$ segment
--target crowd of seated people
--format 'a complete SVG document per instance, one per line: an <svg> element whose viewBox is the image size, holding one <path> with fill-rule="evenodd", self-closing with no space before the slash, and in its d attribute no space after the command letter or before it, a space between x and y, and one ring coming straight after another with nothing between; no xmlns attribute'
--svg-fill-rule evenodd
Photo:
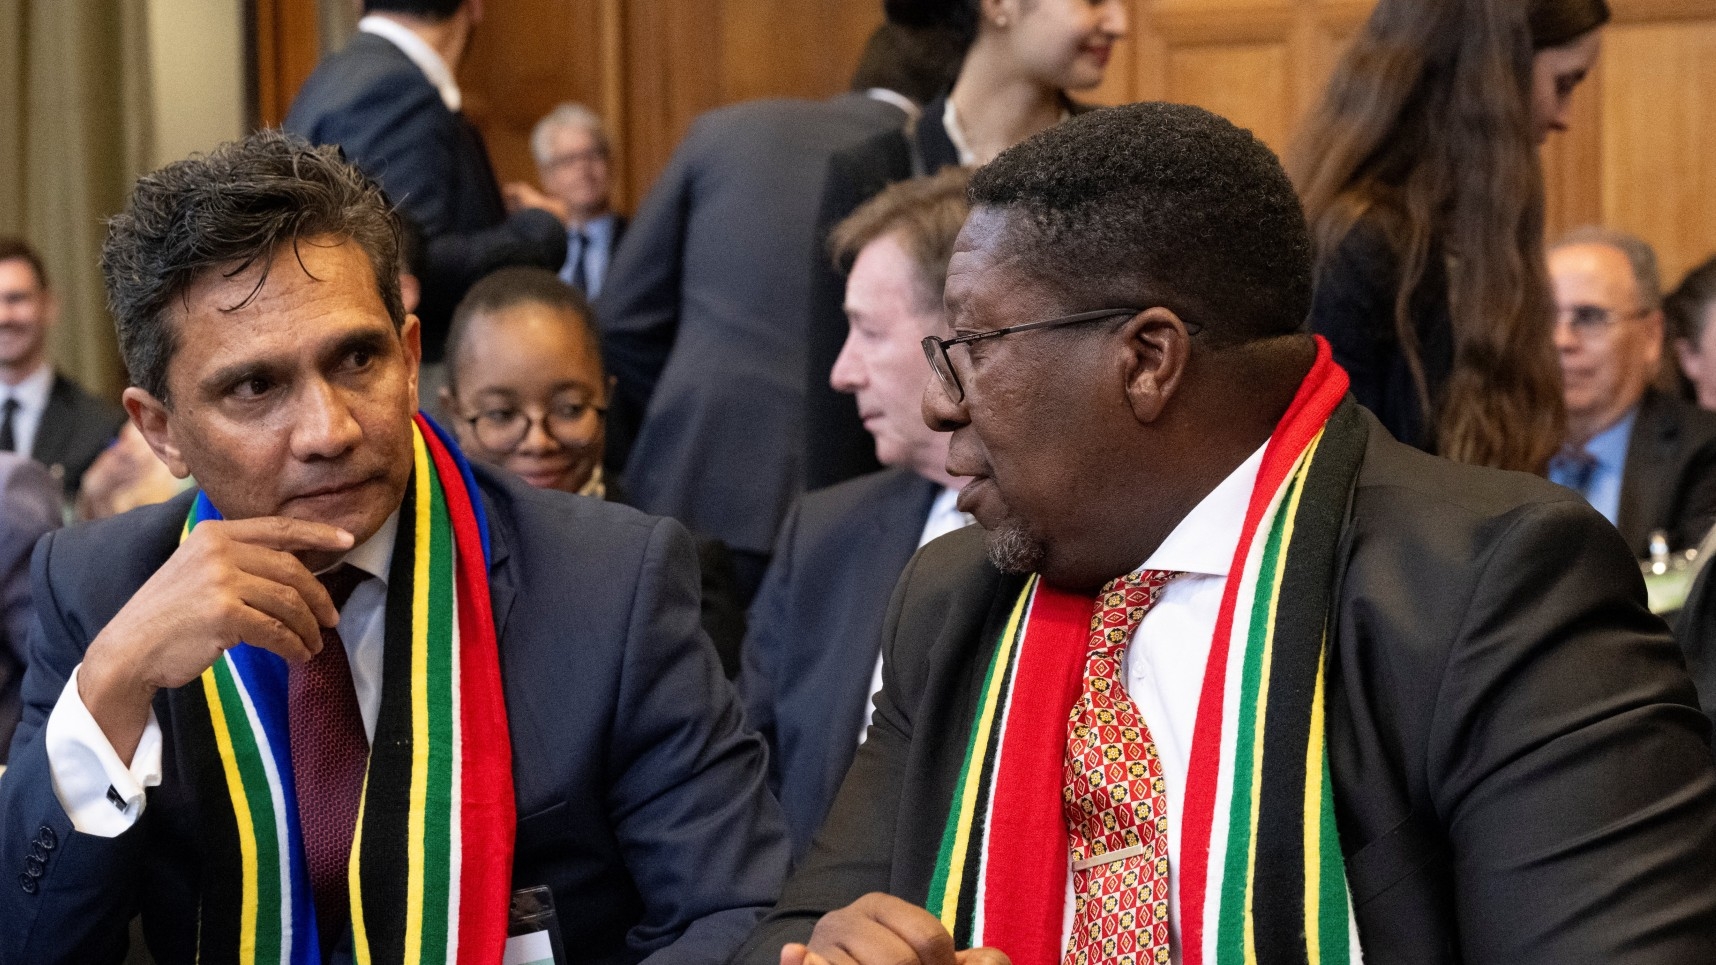
<svg viewBox="0 0 1716 965"><path fill-rule="evenodd" d="M285 122L148 174L109 224L101 264L128 383L117 406L77 387L48 357L58 307L42 257L23 239L0 238L0 865L0 965L194 961L935 965L1241 965L1252 961L1691 964L1716 958L1716 417L1716 258L1665 280L1649 240L1608 225L1546 235L1540 144L1568 125L1570 96L1598 61L1606 0L1379 0L1283 162L1246 129L1186 104L1083 105L1129 25L1121 0L887 0L847 95L731 105L699 118L630 222L610 204L614 144L594 111L561 103L532 132L538 183L499 184L456 82L480 0L365 0L359 35L316 68Z"/></svg>

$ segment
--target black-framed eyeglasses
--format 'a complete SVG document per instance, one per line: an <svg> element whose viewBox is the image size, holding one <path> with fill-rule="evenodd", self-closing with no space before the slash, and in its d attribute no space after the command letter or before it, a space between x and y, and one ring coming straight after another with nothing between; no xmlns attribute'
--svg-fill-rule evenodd
<svg viewBox="0 0 1716 965"><path fill-rule="evenodd" d="M463 418L470 425L476 441L482 448L497 454L510 453L523 443L535 423L540 421L548 435L564 448L578 448L588 445L594 439L596 426L606 413L606 407L585 402L561 401L552 404L535 416L517 407L496 406Z"/></svg>
<svg viewBox="0 0 1716 965"><path fill-rule="evenodd" d="M1090 311L945 339L935 336L926 336L921 343L930 367L953 402L962 402L964 397L964 389L950 361L947 350L954 345L965 344L1025 331L1049 329L1112 318L1133 316L1148 310L1144 308L1111 308ZM1202 328L1196 323L1186 322L1187 330L1194 335Z"/></svg>
<svg viewBox="0 0 1716 965"><path fill-rule="evenodd" d="M1624 312L1604 306L1589 304L1578 304L1559 309L1557 313L1557 322L1565 318L1571 331L1581 340L1603 334L1616 325L1648 316L1652 310L1643 308L1630 312Z"/></svg>

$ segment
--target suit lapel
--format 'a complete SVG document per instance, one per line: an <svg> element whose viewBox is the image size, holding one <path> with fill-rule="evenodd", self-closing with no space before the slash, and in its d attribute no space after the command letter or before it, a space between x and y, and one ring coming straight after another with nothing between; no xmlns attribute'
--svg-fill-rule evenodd
<svg viewBox="0 0 1716 965"><path fill-rule="evenodd" d="M56 369L46 404L39 422L32 448L31 457L41 463L51 466L63 464L66 458L66 447L74 430L72 410L76 403L71 386Z"/></svg>
<svg viewBox="0 0 1716 965"><path fill-rule="evenodd" d="M1634 554L1642 554L1647 547L1652 522L1660 518L1665 491L1664 480L1672 478L1669 470L1678 443L1678 427L1653 393L1647 393L1641 403L1628 445L1616 524Z"/></svg>

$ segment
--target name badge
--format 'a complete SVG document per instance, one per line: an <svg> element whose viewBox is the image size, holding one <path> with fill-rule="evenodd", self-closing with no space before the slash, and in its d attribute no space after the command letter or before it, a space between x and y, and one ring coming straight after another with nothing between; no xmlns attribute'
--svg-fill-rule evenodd
<svg viewBox="0 0 1716 965"><path fill-rule="evenodd" d="M504 948L502 965L570 965L563 950L551 890L542 885L516 890L511 897L507 941Z"/></svg>

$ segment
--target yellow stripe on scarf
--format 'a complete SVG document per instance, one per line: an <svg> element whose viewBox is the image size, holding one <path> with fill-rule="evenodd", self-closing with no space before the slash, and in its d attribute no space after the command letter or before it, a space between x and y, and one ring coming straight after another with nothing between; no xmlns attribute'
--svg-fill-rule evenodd
<svg viewBox="0 0 1716 965"><path fill-rule="evenodd" d="M413 590L413 614L411 642L413 746L408 827L408 869L404 961L415 962L421 959L425 878L425 820L429 759L428 660L428 598L430 589L431 523L433 473L430 467L427 450L419 431L414 431L415 478L416 482Z"/></svg>
<svg viewBox="0 0 1716 965"><path fill-rule="evenodd" d="M981 717L972 747L972 760L962 798L959 803L960 819L951 856L950 868L963 869L966 861L977 800L981 787L990 734L998 713L999 695L1005 681L1013 650L1017 645L1018 628L1038 577L1033 576L1029 588L1019 596L1002 636L1002 650L995 658L998 671L989 682L989 689L979 704ZM951 935L954 931L959 909L959 896L963 875L949 874L941 911L941 922Z"/></svg>
<svg viewBox="0 0 1716 965"><path fill-rule="evenodd" d="M1276 621L1289 551L1293 536L1296 516L1304 488L1304 480L1323 434L1321 429L1307 447L1289 478L1290 494L1282 511L1285 515L1278 558L1269 592L1269 610L1262 652L1259 688L1253 738L1252 778L1249 803L1250 845L1247 859L1244 926L1244 958L1247 965L1253 965L1257 960L1254 913L1254 899L1256 891L1255 871L1263 778L1264 745L1263 738L1267 713Z"/></svg>
<svg viewBox="0 0 1716 965"><path fill-rule="evenodd" d="M259 873L256 834L230 733L215 677L216 671L212 666L201 675L215 736L237 823L241 862L241 911L239 965L254 965L256 957L256 930L259 900L258 877Z"/></svg>

